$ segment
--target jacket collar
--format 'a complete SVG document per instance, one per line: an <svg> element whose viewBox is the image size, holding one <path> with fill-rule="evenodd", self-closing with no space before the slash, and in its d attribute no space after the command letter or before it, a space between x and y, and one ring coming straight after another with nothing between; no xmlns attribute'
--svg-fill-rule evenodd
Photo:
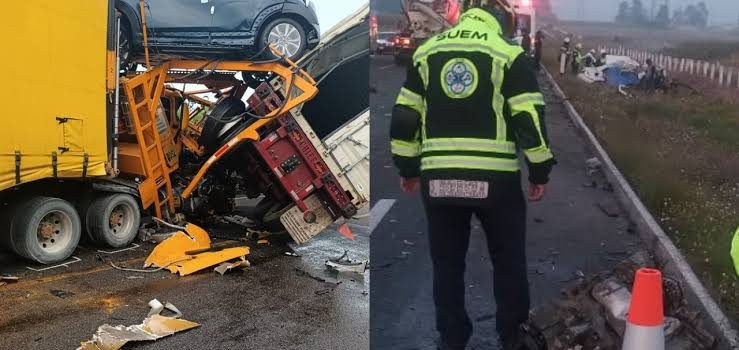
<svg viewBox="0 0 739 350"><path fill-rule="evenodd" d="M460 18L460 24L465 24L473 22L481 23L498 34L502 34L502 29L497 19L492 15L486 11L478 8L473 8L465 12L464 12Z"/></svg>

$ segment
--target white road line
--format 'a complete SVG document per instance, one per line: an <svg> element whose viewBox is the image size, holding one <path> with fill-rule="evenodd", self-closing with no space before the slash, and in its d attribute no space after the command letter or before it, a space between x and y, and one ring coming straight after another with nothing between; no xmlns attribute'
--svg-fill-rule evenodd
<svg viewBox="0 0 739 350"><path fill-rule="evenodd" d="M370 215L370 223L369 232L371 235L377 225L381 222L384 217L389 211L396 201L397 200L391 199L380 199L374 206L371 210Z"/></svg>

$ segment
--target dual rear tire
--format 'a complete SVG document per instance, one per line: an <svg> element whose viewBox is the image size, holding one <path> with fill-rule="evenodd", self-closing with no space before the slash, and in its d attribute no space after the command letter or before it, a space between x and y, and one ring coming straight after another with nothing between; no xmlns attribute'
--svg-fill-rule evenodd
<svg viewBox="0 0 739 350"><path fill-rule="evenodd" d="M7 249L24 258L44 264L60 262L70 257L78 245L82 235L83 222L78 212L72 204L64 199L41 196L35 196L22 202L12 210L8 211L3 219L3 226L8 228L7 232L0 232L0 242ZM135 198L127 194L100 193L84 211L84 221L88 235L93 242L116 248L124 247L130 244L136 236L141 219L139 206Z"/></svg>

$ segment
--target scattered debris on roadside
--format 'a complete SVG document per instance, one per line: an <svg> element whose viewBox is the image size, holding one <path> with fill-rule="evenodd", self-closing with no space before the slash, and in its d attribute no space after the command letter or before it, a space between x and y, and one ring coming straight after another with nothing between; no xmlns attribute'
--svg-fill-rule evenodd
<svg viewBox="0 0 739 350"><path fill-rule="evenodd" d="M150 310L147 316L141 324L128 326L119 325L113 326L106 324L99 327L97 331L89 341L81 342L80 347L76 350L114 350L121 349L126 343L134 341L154 341L164 337L170 336L176 333L195 328L200 326L200 324L179 318L183 315L175 306L168 302L163 304L155 298L149 302ZM165 309L175 314L172 316L166 316L160 315Z"/></svg>
<svg viewBox="0 0 739 350"><path fill-rule="evenodd" d="M20 279L18 277L7 275L0 275L0 287L3 286L7 285L7 284L16 282Z"/></svg>
<svg viewBox="0 0 739 350"><path fill-rule="evenodd" d="M403 243L408 246L415 246L415 242L414 242L407 240L403 240Z"/></svg>
<svg viewBox="0 0 739 350"><path fill-rule="evenodd" d="M54 289L49 291L51 295L62 299L66 299L67 298L75 295L75 293L61 290Z"/></svg>
<svg viewBox="0 0 739 350"><path fill-rule="evenodd" d="M331 284L335 285L342 284L340 283L342 282L335 278L326 277L318 276L302 269L296 267L295 269L296 275L308 277L319 282Z"/></svg>
<svg viewBox="0 0 739 350"><path fill-rule="evenodd" d="M266 239L261 239L257 241L257 244L264 245L268 245L269 243L270 242Z"/></svg>
<svg viewBox="0 0 739 350"><path fill-rule="evenodd" d="M576 272L577 283L563 290L559 299L534 309L531 314L532 325L543 333L548 349L620 349L625 328L625 319L631 299L631 288L636 270L642 267L655 266L655 261L644 251L632 255L612 270L598 274L587 279L581 271ZM699 314L689 308L680 283L665 275L664 281L665 324L666 348L678 350L694 349L698 350L711 349L716 341L715 337L706 330L699 319Z"/></svg>
<svg viewBox="0 0 739 350"><path fill-rule="evenodd" d="M326 268L331 271L350 273L363 274L366 270L368 265L368 261L354 261L348 258L348 251L345 250L344 254L338 258L326 260L325 264Z"/></svg>
<svg viewBox="0 0 739 350"><path fill-rule="evenodd" d="M293 251L287 251L283 253L285 254L284 255L295 257L301 257L301 256Z"/></svg>
<svg viewBox="0 0 739 350"><path fill-rule="evenodd" d="M236 268L240 268L245 269L251 266L250 262L243 257L239 260L234 262L225 262L214 268L214 271L222 275L231 270Z"/></svg>
<svg viewBox="0 0 739 350"><path fill-rule="evenodd" d="M597 203L597 207L605 214L610 217L619 217L621 213L621 209L619 205L612 199L608 198L608 199L601 201Z"/></svg>

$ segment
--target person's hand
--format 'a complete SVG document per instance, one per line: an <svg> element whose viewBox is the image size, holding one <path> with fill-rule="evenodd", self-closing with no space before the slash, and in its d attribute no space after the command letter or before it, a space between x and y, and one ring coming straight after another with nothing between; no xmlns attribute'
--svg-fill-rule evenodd
<svg viewBox="0 0 739 350"><path fill-rule="evenodd" d="M537 202L543 199L544 196L546 192L546 185L544 184L535 184L531 183L529 186L528 193L528 197L529 201L533 202Z"/></svg>
<svg viewBox="0 0 739 350"><path fill-rule="evenodd" d="M417 192L419 190L420 186L420 178L416 177L417 178L402 178L401 176L400 185L402 190L407 194L413 194Z"/></svg>

